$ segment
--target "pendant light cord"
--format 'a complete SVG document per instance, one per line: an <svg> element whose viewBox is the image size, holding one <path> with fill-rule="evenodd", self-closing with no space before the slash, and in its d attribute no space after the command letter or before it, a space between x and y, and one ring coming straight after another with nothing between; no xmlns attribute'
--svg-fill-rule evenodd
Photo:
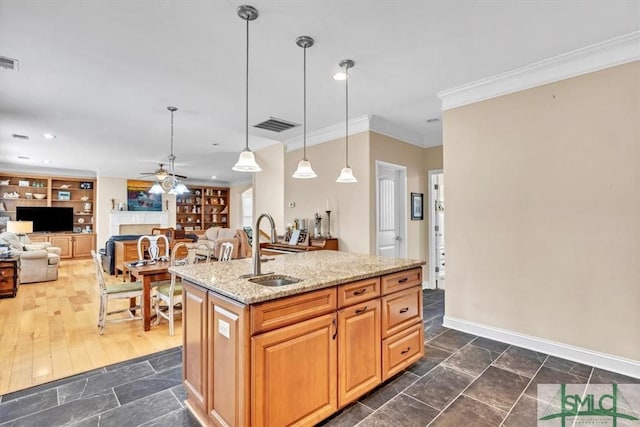
<svg viewBox="0 0 640 427"><path fill-rule="evenodd" d="M249 89L249 20L247 17L246 22L246 68L245 91L245 126L245 131L246 141L245 150L249 152L248 139L248 121L249 101L249 97L248 93Z"/></svg>
<svg viewBox="0 0 640 427"><path fill-rule="evenodd" d="M174 160L175 158L173 152L174 129L174 112L175 111L171 110L171 145L170 149L171 153L170 160L171 158L171 166L173 178L175 181L175 177Z"/></svg>
<svg viewBox="0 0 640 427"><path fill-rule="evenodd" d="M303 49L303 108L303 133L304 131L303 138L303 160L307 161L306 154L306 112L307 114L306 107L306 51L307 47L305 46Z"/></svg>
<svg viewBox="0 0 640 427"><path fill-rule="evenodd" d="M349 168L349 152L348 119L349 115L348 98L348 81L349 79L347 74L347 78L345 80L345 97L346 125L346 135L345 133L346 141L346 167ZM348 67L345 71L346 74L348 71Z"/></svg>

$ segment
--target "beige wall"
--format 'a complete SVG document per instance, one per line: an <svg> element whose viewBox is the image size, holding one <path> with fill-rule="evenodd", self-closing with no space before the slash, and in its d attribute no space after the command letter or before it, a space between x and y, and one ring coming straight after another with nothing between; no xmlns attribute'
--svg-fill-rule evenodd
<svg viewBox="0 0 640 427"><path fill-rule="evenodd" d="M244 185L232 186L230 188L230 207L229 205L230 212L229 227L233 229L242 228L242 193L251 188L253 184L242 184Z"/></svg>
<svg viewBox="0 0 640 427"><path fill-rule="evenodd" d="M266 212L270 213L274 220L279 234L284 234L284 190L285 186L284 181L284 144L276 144L255 152L256 161L261 167L263 171L253 174L253 213L254 221L261 213ZM269 232L268 225L263 221L261 227L265 232Z"/></svg>
<svg viewBox="0 0 640 427"><path fill-rule="evenodd" d="M375 166L375 161L382 161L407 167L407 258L428 260L428 219L427 210L428 206L427 171L431 169L442 169L442 146L425 149L375 132L371 132L371 165L372 177L369 190L373 206L375 206L376 195ZM410 220L410 192L423 193L424 207L424 220ZM376 213L374 207L370 211L370 253L376 254ZM428 275L425 266L423 277L427 281Z"/></svg>
<svg viewBox="0 0 640 427"><path fill-rule="evenodd" d="M110 235L110 223L111 199L115 199L115 207L121 202L126 204L127 200L127 178L103 177L98 177L96 188L96 217L97 249L103 248Z"/></svg>
<svg viewBox="0 0 640 427"><path fill-rule="evenodd" d="M326 229L326 208L328 200L331 212L331 235L339 238L340 250L367 254L369 249L368 230L369 225L367 212L370 205L367 189L370 176L368 161L369 153L369 138L368 131L349 136L349 163L358 182L350 184L338 184L336 180L345 164L345 139L341 138L307 148L307 157L318 177L313 179L296 179L291 177L303 155L302 149L285 153L285 222L290 223L296 218L307 218L309 227L313 232L313 218L318 207L323 218L323 234ZM295 208L288 208L289 202L295 202Z"/></svg>
<svg viewBox="0 0 640 427"><path fill-rule="evenodd" d="M640 357L640 101L640 62L635 62L444 112L444 164L446 175L447 316L572 345L638 361Z"/></svg>

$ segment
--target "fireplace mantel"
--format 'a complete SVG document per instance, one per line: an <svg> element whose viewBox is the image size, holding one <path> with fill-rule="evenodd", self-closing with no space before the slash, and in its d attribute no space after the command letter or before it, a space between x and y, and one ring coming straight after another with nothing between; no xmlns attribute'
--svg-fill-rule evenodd
<svg viewBox="0 0 640 427"><path fill-rule="evenodd" d="M163 228L169 227L169 212L165 211L114 211L110 213L110 235L120 235L120 225L130 225L153 224L157 224Z"/></svg>

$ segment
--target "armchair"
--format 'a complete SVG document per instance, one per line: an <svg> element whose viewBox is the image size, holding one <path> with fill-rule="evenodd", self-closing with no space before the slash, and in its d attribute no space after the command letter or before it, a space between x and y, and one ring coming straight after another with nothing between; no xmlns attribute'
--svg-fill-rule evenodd
<svg viewBox="0 0 640 427"><path fill-rule="evenodd" d="M16 234L9 232L0 233L0 243L6 244L10 247L13 254L20 256L20 283L28 283L57 280L61 249L53 246L48 242L31 243L27 236L22 237L25 243L21 243L20 239Z"/></svg>

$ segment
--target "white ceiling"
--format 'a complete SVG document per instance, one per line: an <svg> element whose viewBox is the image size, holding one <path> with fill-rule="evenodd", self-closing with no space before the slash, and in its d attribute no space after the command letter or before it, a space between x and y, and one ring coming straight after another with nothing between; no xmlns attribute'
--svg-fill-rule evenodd
<svg viewBox="0 0 640 427"><path fill-rule="evenodd" d="M244 144L244 86L245 24L235 12L244 1L216 0L143 0L131 1L49 0L0 0L0 55L19 59L19 72L0 70L0 167L26 169L43 166L88 171L98 175L138 178L140 172L153 170L169 153L169 104L180 108L175 117L176 171L202 182L215 175L218 181L231 184L249 181L250 176L230 170ZM637 0L549 1L523 1L257 0L249 3L257 8L261 16L250 24L251 40L249 121L251 125L273 116L302 124L302 50L294 43L298 35L314 36L316 44L307 50L307 132L344 122L344 84L331 79L340 59L349 58L356 62L350 82L350 116L375 115L406 131L425 146L441 145L441 123L427 124L427 119L441 116L438 92L640 29L640 4ZM302 126L279 134L250 128L250 147L254 149L301 135ZM11 138L13 133L29 135L29 142ZM41 135L48 131L58 136L46 141ZM16 156L28 156L31 160L19 160Z"/></svg>

